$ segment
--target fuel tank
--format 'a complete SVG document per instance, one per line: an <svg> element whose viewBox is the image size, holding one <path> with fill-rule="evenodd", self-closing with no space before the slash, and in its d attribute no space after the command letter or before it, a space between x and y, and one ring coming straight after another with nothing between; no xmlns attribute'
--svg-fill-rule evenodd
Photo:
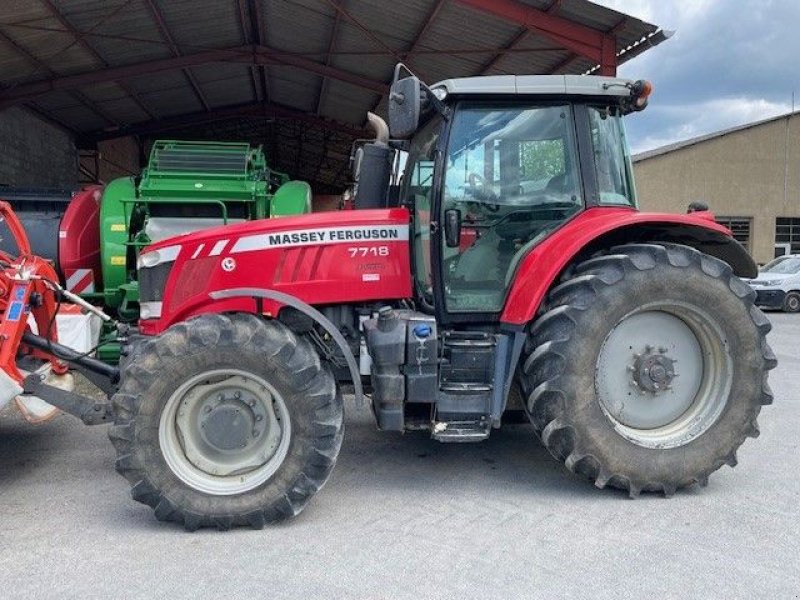
<svg viewBox="0 0 800 600"><path fill-rule="evenodd" d="M139 257L141 321L140 326L143 333L152 334L159 333L174 323L204 312L244 311L275 315L281 306L275 302L241 298L213 301L210 296L214 292L239 288L258 288L284 292L314 306L410 298L412 294L409 243L409 214L406 209L394 208L317 213L223 226L163 240L148 247Z"/></svg>

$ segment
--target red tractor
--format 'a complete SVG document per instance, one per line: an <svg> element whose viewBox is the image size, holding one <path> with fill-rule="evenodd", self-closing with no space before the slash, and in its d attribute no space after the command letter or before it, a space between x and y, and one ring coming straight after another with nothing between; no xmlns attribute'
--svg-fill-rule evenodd
<svg viewBox="0 0 800 600"><path fill-rule="evenodd" d="M766 375L777 363L765 339L771 325L753 303L755 294L738 277L755 277L756 267L747 253L705 209L683 215L639 213L622 117L646 106L650 84L603 77L511 76L453 79L429 87L397 69L389 100L389 125L370 114L377 138L354 156L355 209L228 225L161 241L146 248L138 258L141 310L138 330L127 334L126 353L118 371L27 331L2 348L71 363L105 385L112 397L106 404L51 387L33 374L22 379L2 365L21 390L93 423L114 418L109 435L117 451L117 470L131 483L133 498L154 508L158 519L181 522L186 528L258 526L296 515L327 480L344 437L342 389L352 389L358 403L368 396L379 428L388 431L424 430L440 442L478 442L511 417L526 414L545 447L570 470L599 486L672 495L677 488L704 483L720 466L736 464L736 451L748 435L755 438L760 407L773 401ZM38 279L15 263L6 265L5 328L28 310L50 310L61 293L48 277ZM400 193L389 193L389 181L397 153L405 158Z"/></svg>

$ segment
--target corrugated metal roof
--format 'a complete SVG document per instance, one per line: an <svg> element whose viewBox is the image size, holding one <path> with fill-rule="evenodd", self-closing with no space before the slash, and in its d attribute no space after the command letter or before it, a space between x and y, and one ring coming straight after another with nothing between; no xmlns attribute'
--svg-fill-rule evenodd
<svg viewBox="0 0 800 600"><path fill-rule="evenodd" d="M112 124L121 132L176 126L168 118L193 114L193 122L200 123L205 110L214 132L251 133L268 121L250 116L219 121L214 112L230 107L265 102L311 115L308 119L323 118L361 128L368 109L382 110L386 99L377 91L388 83L397 60L403 60L429 82L455 77L491 74L584 73L595 66L593 61L579 56L538 32L454 0L42 0L27 2L0 2L0 108L22 102L81 134L96 135ZM617 52L648 38L655 44L665 39L656 26L584 0L512 0L603 33L616 35ZM282 137L280 147L290 148L288 137L297 132L289 120L264 129ZM319 171L339 172L322 160ZM320 160L303 144L311 162ZM621 61L648 46L641 44ZM287 162L300 169L304 160ZM119 67L133 67L115 77Z"/></svg>

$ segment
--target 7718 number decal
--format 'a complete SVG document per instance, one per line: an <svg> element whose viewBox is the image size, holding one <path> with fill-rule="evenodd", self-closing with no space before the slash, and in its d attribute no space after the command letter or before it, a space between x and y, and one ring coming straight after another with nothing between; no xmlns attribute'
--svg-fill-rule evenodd
<svg viewBox="0 0 800 600"><path fill-rule="evenodd" d="M350 258L365 257L385 257L389 256L389 246L373 246L371 247L349 247L347 250L349 254Z"/></svg>

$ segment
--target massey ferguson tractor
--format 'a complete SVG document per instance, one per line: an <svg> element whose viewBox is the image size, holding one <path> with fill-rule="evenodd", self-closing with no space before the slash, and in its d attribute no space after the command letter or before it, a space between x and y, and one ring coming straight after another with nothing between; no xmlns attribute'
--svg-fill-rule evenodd
<svg viewBox="0 0 800 600"><path fill-rule="evenodd" d="M650 90L648 82L589 76L509 76L451 79L429 87L398 65L389 100L389 125L370 114L377 137L354 157L355 209L232 224L161 240L144 248L138 256L140 317L137 328L118 327L125 355L118 369L60 345L52 322L58 303L75 299L58 285L48 264L26 253L3 257L0 365L4 401L48 403L91 424L109 422L117 469L130 483L133 498L154 508L157 519L180 522L188 529L266 524L298 514L329 477L343 440L343 390L370 404L381 431L423 431L439 442L480 442L501 426L507 411L524 411L542 443L565 467L600 487L671 495L679 488L700 484L724 464L735 466L738 446L758 434L757 415L772 399L766 375L777 363L765 339L771 324L753 304L755 293L739 279L757 275L754 261L709 212L651 214L639 212L622 116L645 108ZM108 402L85 398L51 381L65 373L69 364L110 393ZM397 151L405 157L401 191L391 203L388 184ZM26 324L29 312L38 325L37 334Z"/></svg>

